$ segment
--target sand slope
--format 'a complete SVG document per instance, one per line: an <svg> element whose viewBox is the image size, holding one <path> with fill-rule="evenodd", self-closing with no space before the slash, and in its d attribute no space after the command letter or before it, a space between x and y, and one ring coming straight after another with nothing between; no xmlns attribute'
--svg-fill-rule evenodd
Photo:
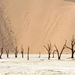
<svg viewBox="0 0 75 75"><path fill-rule="evenodd" d="M70 45L70 43L69 43L72 36L73 35L75 35L75 1L73 0L69 1L71 0L31 0L33 1L29 0L8 0L10 1L6 0L1 0L1 4L3 4L5 8L4 11L9 18L10 22L11 22L10 26L12 27L14 33L14 37L16 37L17 43L17 45L20 52L22 50L20 50L22 43L25 51L26 52L29 45L30 49L30 53L39 53L39 51L42 53L47 53L44 47L42 46L45 45L50 41L52 42L52 45L56 44L59 49L59 51L62 47L65 41L66 38L68 41L68 45ZM70 53L70 51L69 50L65 50L65 53ZM53 46L52 47L53 49Z"/></svg>

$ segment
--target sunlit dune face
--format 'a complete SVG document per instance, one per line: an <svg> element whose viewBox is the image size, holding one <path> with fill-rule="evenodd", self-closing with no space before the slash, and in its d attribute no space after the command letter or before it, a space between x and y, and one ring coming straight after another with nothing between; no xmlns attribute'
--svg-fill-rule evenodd
<svg viewBox="0 0 75 75"><path fill-rule="evenodd" d="M67 45L70 47L72 36L75 35L75 0L36 0L38 1L32 0L34 1L26 0L14 0L16 1L10 0L11 1L5 0L0 0L0 20L1 18L0 25L1 33L0 35L3 34L2 37L5 37L4 46L6 49L6 46L10 46L7 48L11 47L12 51L11 49L10 52L14 52L14 48L18 47L18 51L20 54L21 50L21 47L23 44L24 52L27 53L28 47L29 45L30 49L30 53L36 54L40 52L41 53L47 53L47 52L44 47L44 45L47 45L47 43L51 42L52 46L52 50L56 49L55 48L54 45L55 43L58 48L60 52L65 42L66 39L67 41ZM66 50L62 53L71 53L71 51L67 49L64 49ZM10 43L9 40L11 38L12 41ZM4 29L4 23L6 27ZM10 33L10 37L9 36L8 32ZM8 30L5 29L9 28L8 29ZM1 46L2 48L2 43ZM7 35L6 33L7 31ZM2 15L3 14L5 15ZM8 42L5 42L6 41Z"/></svg>

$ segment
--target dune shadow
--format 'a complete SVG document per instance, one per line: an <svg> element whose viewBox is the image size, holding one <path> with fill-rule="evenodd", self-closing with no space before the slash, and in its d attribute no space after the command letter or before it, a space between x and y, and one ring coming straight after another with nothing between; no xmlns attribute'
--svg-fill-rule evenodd
<svg viewBox="0 0 75 75"><path fill-rule="evenodd" d="M75 2L75 0L65 0L63 1Z"/></svg>

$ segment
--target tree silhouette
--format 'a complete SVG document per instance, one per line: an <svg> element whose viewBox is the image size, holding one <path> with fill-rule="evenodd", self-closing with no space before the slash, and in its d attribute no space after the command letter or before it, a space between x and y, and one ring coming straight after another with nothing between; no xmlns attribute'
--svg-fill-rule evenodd
<svg viewBox="0 0 75 75"><path fill-rule="evenodd" d="M56 51L58 55L58 60L60 60L61 56L62 53L65 48L66 45L66 41L60 53L59 52L58 47L57 49L56 45L54 45L56 49L55 51L54 49L54 53Z"/></svg>
<svg viewBox="0 0 75 75"><path fill-rule="evenodd" d="M16 46L15 51L15 58L17 58L18 51Z"/></svg>
<svg viewBox="0 0 75 75"><path fill-rule="evenodd" d="M39 59L41 57L41 53L39 51Z"/></svg>
<svg viewBox="0 0 75 75"><path fill-rule="evenodd" d="M6 50L6 53L8 59L9 57L9 50Z"/></svg>
<svg viewBox="0 0 75 75"><path fill-rule="evenodd" d="M3 46L1 49L0 59L1 59L3 52Z"/></svg>
<svg viewBox="0 0 75 75"><path fill-rule="evenodd" d="M23 44L21 48L22 58L24 57L23 54L24 53Z"/></svg>
<svg viewBox="0 0 75 75"><path fill-rule="evenodd" d="M48 52L48 60L50 60L50 55L52 50L51 49L51 43L48 43L47 46L48 46L47 48L44 44L44 46Z"/></svg>
<svg viewBox="0 0 75 75"><path fill-rule="evenodd" d="M74 48L75 44L75 39L73 35L71 42L71 47L68 47L66 44L66 48L70 49L72 54L71 53L71 58L74 58L74 52L75 52Z"/></svg>
<svg viewBox="0 0 75 75"><path fill-rule="evenodd" d="M28 61L29 59L29 48L28 46L27 58Z"/></svg>

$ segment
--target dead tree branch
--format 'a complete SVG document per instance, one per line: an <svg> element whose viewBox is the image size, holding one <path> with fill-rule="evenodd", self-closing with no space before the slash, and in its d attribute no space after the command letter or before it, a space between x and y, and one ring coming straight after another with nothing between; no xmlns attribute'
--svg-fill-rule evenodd
<svg viewBox="0 0 75 75"><path fill-rule="evenodd" d="M66 48L70 49L71 51L71 58L74 58L74 52L75 52L74 48L75 44L75 39L73 35L71 42L71 47L68 47L66 44Z"/></svg>
<svg viewBox="0 0 75 75"><path fill-rule="evenodd" d="M1 59L3 52L3 46L1 49L1 53L0 58Z"/></svg>
<svg viewBox="0 0 75 75"><path fill-rule="evenodd" d="M59 50L57 49L56 45L54 45L56 49L55 51L57 52L58 56L58 60L60 60L61 56L62 53L65 48L66 45L66 41L60 53L59 54Z"/></svg>
<svg viewBox="0 0 75 75"><path fill-rule="evenodd" d="M48 43L46 48L46 46L44 46L48 52L48 60L50 60L51 48L51 43ZM48 48L47 49L47 47L48 47Z"/></svg>
<svg viewBox="0 0 75 75"><path fill-rule="evenodd" d="M17 58L18 51L16 46L15 51L15 58Z"/></svg>
<svg viewBox="0 0 75 75"><path fill-rule="evenodd" d="M28 61L29 59L29 48L28 46L27 58Z"/></svg>

